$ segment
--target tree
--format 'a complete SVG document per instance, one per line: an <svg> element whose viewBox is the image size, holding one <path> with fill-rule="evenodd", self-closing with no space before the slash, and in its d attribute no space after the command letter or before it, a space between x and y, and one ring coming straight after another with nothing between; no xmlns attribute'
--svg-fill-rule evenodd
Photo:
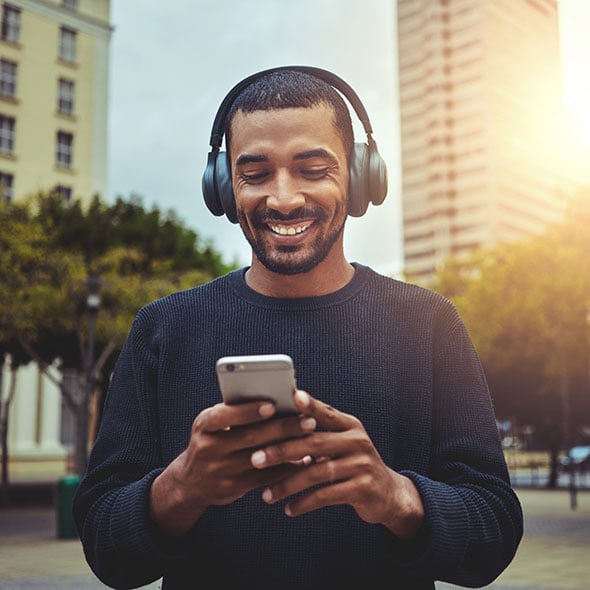
<svg viewBox="0 0 590 590"><path fill-rule="evenodd" d="M47 252L46 237L40 224L35 221L27 205L0 206L0 275L4 278L0 284L0 359L3 365L6 355L10 357L10 378L6 394L0 401L0 444L2 451L2 488L4 496L8 483L7 450L9 412L16 388L18 368L32 359L21 342L25 341L36 346L42 341L41 323L45 320L52 322L54 328L59 328L59 321L51 311L59 301L60 289L48 288L59 276L71 268L73 260L69 254L65 257L56 257L54 252Z"/></svg>
<svg viewBox="0 0 590 590"><path fill-rule="evenodd" d="M513 417L522 424L534 424L537 436L550 451L552 467L551 483L555 484L558 451L574 443L574 429L590 422L590 395L588 379L589 347L590 275L586 259L590 248L590 237L587 230L590 219L590 195L582 195L572 205L563 223L552 227L542 235L511 244L503 244L475 253L467 262L452 260L439 274L434 287L454 301L469 328L489 379L498 413Z"/></svg>
<svg viewBox="0 0 590 590"><path fill-rule="evenodd" d="M10 360L9 365L10 373L8 386L6 388L6 394L2 395L4 389L0 388L0 447L1 459L0 482L0 505L5 504L7 500L8 489L9 485L8 468L8 427L10 412L10 407L15 395L17 380L18 369L22 366L30 362L30 358L17 342L11 342L4 340L0 337L0 367L5 365L7 355ZM10 356L6 351L11 350Z"/></svg>
<svg viewBox="0 0 590 590"><path fill-rule="evenodd" d="M4 204L0 206L0 273L5 279L0 287L0 348L14 358L23 353L37 362L46 375L58 385L78 424L86 420L87 391L100 381L101 372L120 349L133 318L141 306L170 292L203 283L230 270L210 244L201 244L196 233L185 227L172 211L164 215L156 207L147 212L137 196L128 201L119 198L110 206L95 196L86 209L79 201L65 203L54 194L39 194L21 204ZM89 330L95 324L86 320L87 281L90 276L98 276L102 285L100 312L92 339L98 353L89 368L87 357ZM79 387L68 386L65 380L56 379L47 367L58 360L61 369L77 371ZM77 435L77 472L82 473L85 466L87 442Z"/></svg>

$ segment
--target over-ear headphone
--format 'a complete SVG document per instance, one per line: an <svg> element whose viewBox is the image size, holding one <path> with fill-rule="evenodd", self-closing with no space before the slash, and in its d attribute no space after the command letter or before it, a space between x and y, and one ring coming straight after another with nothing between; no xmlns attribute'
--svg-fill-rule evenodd
<svg viewBox="0 0 590 590"><path fill-rule="evenodd" d="M230 164L226 152L220 150L225 130L227 117L236 98L242 91L256 80L269 73L286 70L302 72L320 79L329 84L345 96L359 118L367 136L367 143L355 143L350 162L350 181L348 195L348 214L359 218L366 212L369 202L378 205L382 203L387 193L387 171L385 163L378 151L377 146L372 136L373 131L366 110L356 92L343 80L331 72L319 68L303 66L284 66L265 70L249 76L234 86L222 101L214 120L210 140L211 150L208 155L207 164L202 179L202 189L205 202L210 211L217 216L225 214L231 222L237 223L238 219L232 185Z"/></svg>

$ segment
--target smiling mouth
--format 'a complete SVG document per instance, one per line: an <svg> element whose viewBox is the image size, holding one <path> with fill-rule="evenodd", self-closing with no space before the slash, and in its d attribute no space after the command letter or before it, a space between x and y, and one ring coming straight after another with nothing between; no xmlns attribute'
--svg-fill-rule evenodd
<svg viewBox="0 0 590 590"><path fill-rule="evenodd" d="M291 235L297 235L302 233L306 231L312 224L312 222L308 223L295 226L273 225L268 225L269 229L274 233L278 235L284 236Z"/></svg>

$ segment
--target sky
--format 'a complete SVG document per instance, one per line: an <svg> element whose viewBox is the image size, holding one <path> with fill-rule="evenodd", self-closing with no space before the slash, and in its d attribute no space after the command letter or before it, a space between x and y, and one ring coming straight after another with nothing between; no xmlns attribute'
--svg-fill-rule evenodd
<svg viewBox="0 0 590 590"><path fill-rule="evenodd" d="M220 102L233 85L245 77L266 68L287 65L310 65L334 71L354 88L368 111L376 141L389 169L389 194L383 206L371 206L363 218L348 218L344 249L349 260L364 263L385 274L397 275L402 267L401 211L399 165L399 132L397 96L395 1L391 0L184 0L111 0L111 18L114 29L111 41L109 94L108 197L140 195L148 208L154 205L165 211L171 209L206 242L211 241L227 262L250 263L250 250L238 226L210 214L203 201L200 184L207 157L212 122ZM590 104L590 76L586 62L590 53L590 0L560 0L565 78L573 89L568 104L579 117L580 126L588 125L588 139L590 143L590 116L585 106ZM361 125L355 122L356 141L364 141Z"/></svg>

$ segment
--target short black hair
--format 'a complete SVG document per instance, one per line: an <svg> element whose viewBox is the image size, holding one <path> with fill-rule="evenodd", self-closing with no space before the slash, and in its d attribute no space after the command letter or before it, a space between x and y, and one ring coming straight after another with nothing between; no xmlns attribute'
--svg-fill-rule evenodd
<svg viewBox="0 0 590 590"><path fill-rule="evenodd" d="M335 127L343 142L346 154L349 162L353 150L354 142L354 135L350 113L342 97L330 84L319 78L304 72L286 69L270 72L259 77L246 87L235 99L229 111L225 124L226 147L228 152L231 138L231 125L234 117L237 112L249 113L287 108L310 108L323 104L333 109Z"/></svg>

